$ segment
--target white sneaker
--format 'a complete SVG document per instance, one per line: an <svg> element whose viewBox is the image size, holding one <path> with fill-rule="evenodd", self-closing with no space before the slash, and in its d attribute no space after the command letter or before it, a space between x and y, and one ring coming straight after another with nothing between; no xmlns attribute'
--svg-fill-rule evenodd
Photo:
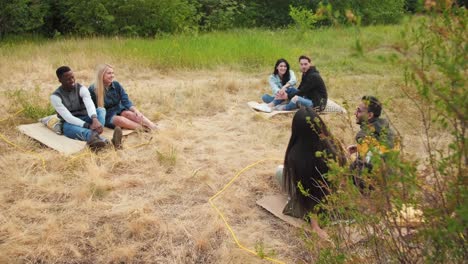
<svg viewBox="0 0 468 264"><path fill-rule="evenodd" d="M272 110L268 105L263 103L264 104L259 104L253 107L256 110L268 113L271 113L272 111Z"/></svg>

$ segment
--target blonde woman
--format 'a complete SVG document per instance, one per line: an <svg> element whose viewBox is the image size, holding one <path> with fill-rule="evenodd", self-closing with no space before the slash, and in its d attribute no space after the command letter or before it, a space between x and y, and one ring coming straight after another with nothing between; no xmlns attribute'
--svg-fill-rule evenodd
<svg viewBox="0 0 468 264"><path fill-rule="evenodd" d="M133 104L121 84L114 80L114 72L113 67L107 64L102 64L97 66L95 80L94 84L90 85L89 89L92 99L97 107L105 107L106 111L105 126L110 128L119 127L133 130L138 129L152 130L157 129L157 125L152 122L141 113Z"/></svg>

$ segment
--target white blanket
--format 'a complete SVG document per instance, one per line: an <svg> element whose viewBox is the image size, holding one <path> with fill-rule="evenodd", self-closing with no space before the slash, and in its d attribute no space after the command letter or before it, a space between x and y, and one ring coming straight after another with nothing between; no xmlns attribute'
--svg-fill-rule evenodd
<svg viewBox="0 0 468 264"><path fill-rule="evenodd" d="M332 100L328 98L326 108L321 112L318 113L320 114L335 113L347 113L346 109L345 109L341 106ZM254 107L258 105L259 105L259 103L254 101L251 101L246 104L254 111L260 113L266 117L267 118L269 118L273 116L279 114L283 114L294 113L299 109L295 109L290 111L278 111L273 109L273 111L269 113L261 112L255 109Z"/></svg>

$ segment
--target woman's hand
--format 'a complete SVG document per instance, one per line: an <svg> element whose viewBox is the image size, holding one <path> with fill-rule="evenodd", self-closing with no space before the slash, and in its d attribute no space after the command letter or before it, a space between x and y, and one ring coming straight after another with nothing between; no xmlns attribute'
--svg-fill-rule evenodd
<svg viewBox="0 0 468 264"><path fill-rule="evenodd" d="M277 94L276 93L275 99L283 100L288 99L288 96L286 92L280 90Z"/></svg>
<svg viewBox="0 0 468 264"><path fill-rule="evenodd" d="M289 88L290 84L288 83L285 84L285 85L280 88L279 92L281 92L285 93L288 88Z"/></svg>

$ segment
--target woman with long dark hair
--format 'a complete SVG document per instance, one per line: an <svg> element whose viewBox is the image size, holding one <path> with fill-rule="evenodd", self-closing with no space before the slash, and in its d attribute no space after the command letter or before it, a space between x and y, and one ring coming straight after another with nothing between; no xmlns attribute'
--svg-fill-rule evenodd
<svg viewBox="0 0 468 264"><path fill-rule="evenodd" d="M284 102L284 99L277 99L277 95L282 93L291 94L297 92L297 90L295 87L297 81L296 77L294 73L290 68L289 62L282 58L277 60L275 64L273 73L269 76L269 83L272 90L272 95L268 94L264 94L262 97L263 104L258 105L255 109L266 112L271 112L272 108Z"/></svg>
<svg viewBox="0 0 468 264"><path fill-rule="evenodd" d="M338 161L342 166L347 162L343 150L330 133L325 124L315 111L310 108L301 108L294 116L292 124L292 131L291 135L285 156L282 183L283 190L287 192L289 200L282 213L300 218L305 218L310 221L313 230L322 238L328 238L326 232L320 228L316 219L308 219L309 213L318 212L316 206L324 201L332 189L326 175L329 170L328 161L333 160Z"/></svg>

